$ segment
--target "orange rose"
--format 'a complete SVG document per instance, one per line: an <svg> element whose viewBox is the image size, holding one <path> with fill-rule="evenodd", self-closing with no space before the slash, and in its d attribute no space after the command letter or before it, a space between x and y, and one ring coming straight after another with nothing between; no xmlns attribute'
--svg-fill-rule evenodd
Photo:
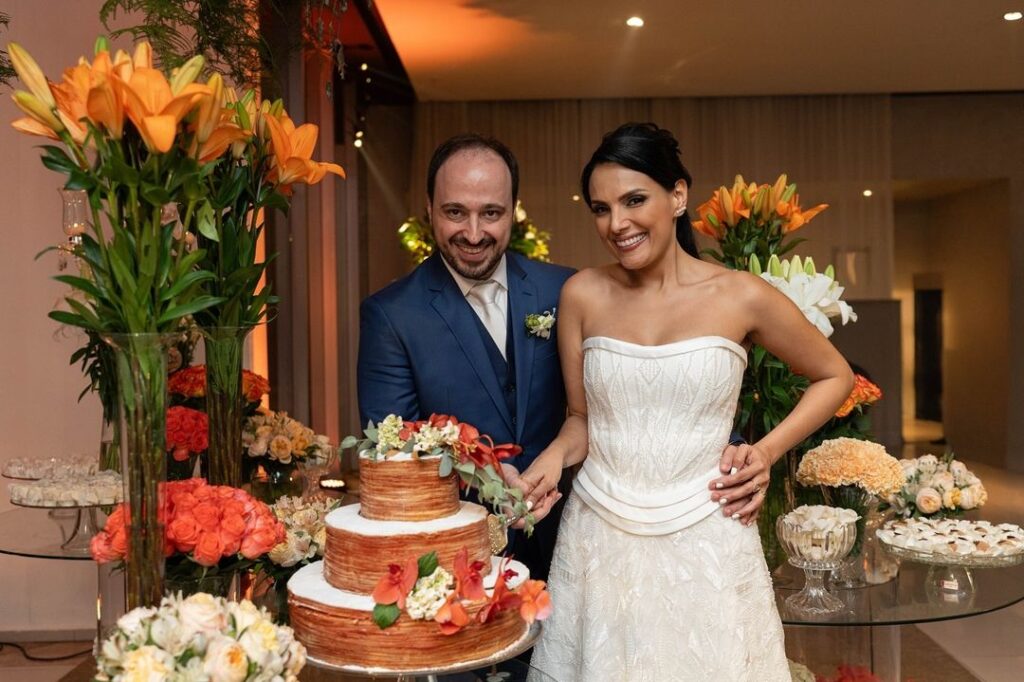
<svg viewBox="0 0 1024 682"><path fill-rule="evenodd" d="M176 551L187 553L193 550L199 539L201 531L193 516L179 515L170 522L167 526L167 534L174 544Z"/></svg>
<svg viewBox="0 0 1024 682"><path fill-rule="evenodd" d="M204 566L214 566L219 562L223 554L220 539L216 532L202 532L196 545L192 553L192 557L195 562Z"/></svg>
<svg viewBox="0 0 1024 682"><path fill-rule="evenodd" d="M201 528L208 531L215 531L220 524L221 515L219 510L212 502L202 501L190 511Z"/></svg>

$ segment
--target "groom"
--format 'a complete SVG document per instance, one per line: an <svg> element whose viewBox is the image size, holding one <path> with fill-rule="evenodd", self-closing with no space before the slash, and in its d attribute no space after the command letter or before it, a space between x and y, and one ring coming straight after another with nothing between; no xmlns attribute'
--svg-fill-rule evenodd
<svg viewBox="0 0 1024 682"><path fill-rule="evenodd" d="M408 420L423 419L433 413L450 414L491 436L496 443L519 443L524 452L502 464L509 484L518 485L518 476L556 436L566 416L566 401L557 349L557 322L546 338L528 331L526 315L555 312L561 287L574 271L565 267L532 261L508 251L519 185L518 163L508 148L497 140L476 135L458 135L439 145L430 162L427 178L427 207L438 251L407 276L371 296L362 303L358 368L358 393L362 421L379 421L392 412ZM516 531L508 550L527 565L536 579L547 579L562 503L552 494L537 504L535 515L554 517L537 525L531 539Z"/></svg>

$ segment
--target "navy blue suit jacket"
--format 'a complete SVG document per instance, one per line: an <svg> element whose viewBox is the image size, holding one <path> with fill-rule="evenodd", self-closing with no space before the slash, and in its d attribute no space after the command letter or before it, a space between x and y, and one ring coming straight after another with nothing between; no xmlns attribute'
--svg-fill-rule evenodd
<svg viewBox="0 0 1024 682"><path fill-rule="evenodd" d="M410 420L426 418L433 413L449 414L469 423L498 442L521 444L524 453L508 461L522 472L556 436L566 416L566 400L557 347L557 323L547 340L527 333L525 316L555 309L562 285L574 271L565 267L532 261L507 251L508 306L515 370L515 414L510 412L488 354L476 315L437 253L405 277L365 299L362 303L358 368L358 395L362 420L377 422L392 412Z"/></svg>

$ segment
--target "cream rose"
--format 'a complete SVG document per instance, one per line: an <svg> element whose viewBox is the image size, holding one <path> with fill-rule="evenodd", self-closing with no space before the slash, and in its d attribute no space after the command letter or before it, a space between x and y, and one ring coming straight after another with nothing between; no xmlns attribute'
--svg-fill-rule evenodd
<svg viewBox="0 0 1024 682"><path fill-rule="evenodd" d="M212 595L205 593L198 593L188 597L180 604L178 616L185 634L184 639L189 640L194 634L200 634L208 637L219 633L228 623L221 603Z"/></svg>
<svg viewBox="0 0 1024 682"><path fill-rule="evenodd" d="M924 474L930 474L934 472L939 464L937 458L933 455L928 454L917 458L917 469Z"/></svg>
<svg viewBox="0 0 1024 682"><path fill-rule="evenodd" d="M923 514L932 514L938 512L942 507L942 497L940 493L934 489L929 487L924 487L919 490L915 498L915 504L919 512Z"/></svg>
<svg viewBox="0 0 1024 682"><path fill-rule="evenodd" d="M297 676L306 663L306 649L298 640L293 640L288 644L286 670L286 682L293 682L297 680ZM291 635L290 628L287 633Z"/></svg>
<svg viewBox="0 0 1024 682"><path fill-rule="evenodd" d="M967 484L967 477L970 473L966 466L962 462L954 460L949 464L949 470L953 477L957 486L963 486Z"/></svg>
<svg viewBox="0 0 1024 682"><path fill-rule="evenodd" d="M950 490L943 491L942 495L943 501L943 507L950 509L955 509L959 506L961 499L961 491L957 487Z"/></svg>
<svg viewBox="0 0 1024 682"><path fill-rule="evenodd" d="M271 457L283 463L288 463L291 461L292 447L291 442L288 437L282 435L278 435L271 440L269 446L269 450Z"/></svg>
<svg viewBox="0 0 1024 682"><path fill-rule="evenodd" d="M956 489L957 485L952 474L947 471L942 471L935 474L933 478L931 487L943 493Z"/></svg>
<svg viewBox="0 0 1024 682"><path fill-rule="evenodd" d="M236 631L241 632L255 623L266 618L261 612L252 602L246 600L239 602L229 602L228 607L235 620Z"/></svg>
<svg viewBox="0 0 1024 682"><path fill-rule="evenodd" d="M278 648L277 631L273 623L267 620L262 620L254 623L244 631L239 639L239 644L243 649L250 660L254 662L262 669L268 668L273 662Z"/></svg>
<svg viewBox="0 0 1024 682"><path fill-rule="evenodd" d="M210 642L205 655L203 665L204 672L208 675L211 682L243 682L247 676L249 663L244 650L239 643L227 637L220 636Z"/></svg>
<svg viewBox="0 0 1024 682"><path fill-rule="evenodd" d="M266 454L268 447L268 442L264 439L258 439L249 446L248 451L249 455L253 457L261 457Z"/></svg>
<svg viewBox="0 0 1024 682"><path fill-rule="evenodd" d="M987 491L979 484L967 487L960 490L960 505L963 510L970 510L983 506L987 500Z"/></svg>
<svg viewBox="0 0 1024 682"><path fill-rule="evenodd" d="M150 607L139 607L121 616L117 622L118 628L130 636L134 635L140 628L140 622L151 617L157 613L157 609Z"/></svg>
<svg viewBox="0 0 1024 682"><path fill-rule="evenodd" d="M174 660L169 654L152 645L146 645L132 651L127 652L122 661L122 675L118 678L126 682L162 682L169 678L174 669ZM245 678L238 678L240 682Z"/></svg>

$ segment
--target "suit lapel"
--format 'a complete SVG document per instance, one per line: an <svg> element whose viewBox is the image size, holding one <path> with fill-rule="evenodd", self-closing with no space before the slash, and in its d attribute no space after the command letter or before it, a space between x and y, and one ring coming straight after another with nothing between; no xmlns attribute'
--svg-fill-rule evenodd
<svg viewBox="0 0 1024 682"><path fill-rule="evenodd" d="M439 255L434 254L429 261L430 287L436 294L430 303L446 323L505 423L509 431L513 430L512 421L499 384L482 338L472 316L475 314L442 262Z"/></svg>
<svg viewBox="0 0 1024 682"><path fill-rule="evenodd" d="M534 352L537 340L528 337L525 321L527 314L541 312L534 309L538 303L536 288L518 261L518 257L507 254L509 289L509 311L515 361L516 384L517 388L516 401L517 423L515 433L517 442L521 442L530 392Z"/></svg>

